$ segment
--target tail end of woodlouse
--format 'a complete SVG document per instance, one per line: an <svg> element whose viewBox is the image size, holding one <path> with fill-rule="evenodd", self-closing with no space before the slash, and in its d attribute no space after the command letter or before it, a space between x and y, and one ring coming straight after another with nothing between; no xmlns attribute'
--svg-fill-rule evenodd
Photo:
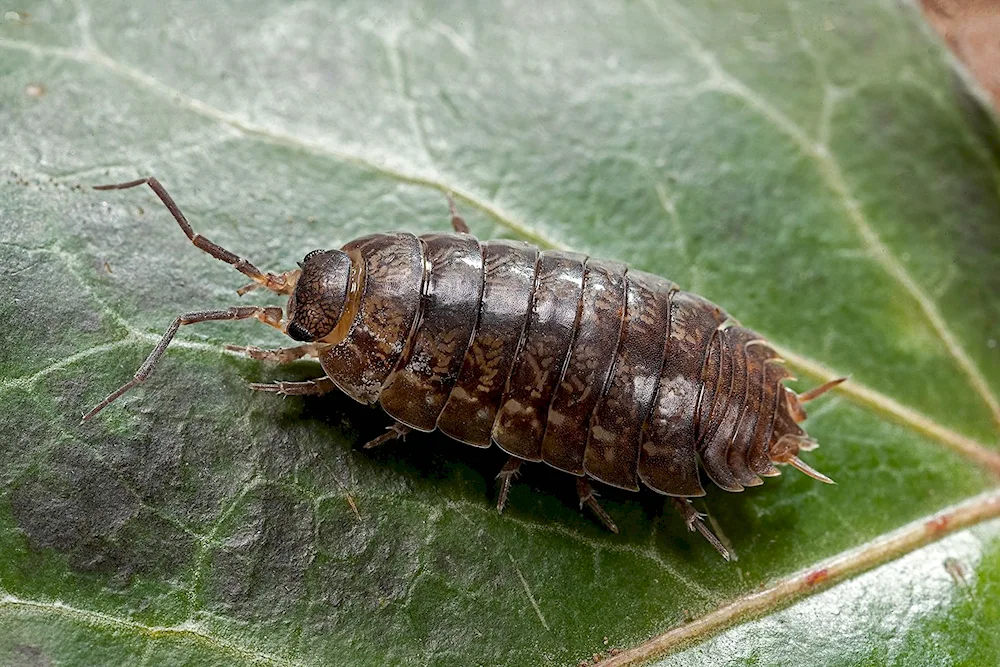
<svg viewBox="0 0 1000 667"><path fill-rule="evenodd" d="M796 423L800 423L806 420L807 414L803 406L803 404L816 399L840 384L847 380L847 376L834 379L801 394L797 394L790 390L786 389L785 393L787 406L790 414Z"/></svg>
<svg viewBox="0 0 1000 667"><path fill-rule="evenodd" d="M808 476L824 483L833 485L837 483L827 476L821 473L800 459L796 456L792 456L785 462Z"/></svg>
<svg viewBox="0 0 1000 667"><path fill-rule="evenodd" d="M799 451L810 451L818 447L818 443L813 439L803 435L785 434L774 445L771 452L771 459L773 463L789 465L812 478L827 484L835 484L835 481L818 471L797 457Z"/></svg>
<svg viewBox="0 0 1000 667"><path fill-rule="evenodd" d="M821 396L835 387L849 379L846 377L841 377L829 381L804 393L796 395L799 403L805 403L815 399Z"/></svg>

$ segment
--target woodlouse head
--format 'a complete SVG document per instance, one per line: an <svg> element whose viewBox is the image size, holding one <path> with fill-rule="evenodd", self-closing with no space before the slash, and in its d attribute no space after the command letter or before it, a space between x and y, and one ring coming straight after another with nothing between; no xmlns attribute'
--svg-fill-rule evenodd
<svg viewBox="0 0 1000 667"><path fill-rule="evenodd" d="M296 341L311 342L321 340L335 329L345 309L351 280L352 264L350 257L340 250L316 250L307 254L299 265L302 271L287 305L287 318L286 333Z"/></svg>

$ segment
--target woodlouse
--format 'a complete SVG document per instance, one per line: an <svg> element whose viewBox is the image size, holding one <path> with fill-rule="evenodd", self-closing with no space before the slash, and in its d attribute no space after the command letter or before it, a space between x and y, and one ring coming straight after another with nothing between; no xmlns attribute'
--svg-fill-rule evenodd
<svg viewBox="0 0 1000 667"><path fill-rule="evenodd" d="M790 374L760 335L739 325L720 307L657 276L572 252L544 251L522 242L476 240L450 201L454 234L374 234L351 241L338 250L315 250L306 255L299 268L279 274L261 273L253 264L197 234L155 177L95 188L103 191L149 184L194 245L232 266L254 281L236 291L241 295L258 287L289 296L287 308L250 306L188 313L177 317L132 379L103 400L83 418L86 422L121 395L146 379L181 325L214 320L259 319L302 344L278 350L226 346L255 358L283 363L308 356L317 357L326 375L311 381L252 384L253 389L289 395L323 394L338 388L362 404L378 403L397 421L367 448L411 432L436 430L475 447L498 446L512 456L499 474L498 510L503 511L510 485L523 461L543 461L576 477L579 496L614 533L618 528L597 502L589 479L634 492L643 485L672 498L691 530L699 530L727 559L729 554L688 500L705 494L698 467L722 490L739 491L780 473L773 464L789 464L824 483L832 481L797 457L817 445L798 424L807 417L802 405L843 381L843 377L798 395L781 384Z"/></svg>

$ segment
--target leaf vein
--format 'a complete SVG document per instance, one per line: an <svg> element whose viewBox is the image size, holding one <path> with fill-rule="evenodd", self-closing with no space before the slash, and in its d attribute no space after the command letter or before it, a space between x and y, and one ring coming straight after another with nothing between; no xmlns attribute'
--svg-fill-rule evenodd
<svg viewBox="0 0 1000 667"><path fill-rule="evenodd" d="M650 0L643 1L657 21L667 31L679 37L703 64L710 74L710 86L719 92L730 94L758 113L799 146L800 150L817 164L819 172L838 199L874 259L917 303L929 324L990 411L996 424L1000 427L1000 404L985 377L951 331L934 302L912 277L901 262L881 239L866 217L857 199L853 196L839 165L827 146L810 139L800 126L720 65L718 61L692 33L674 22L667 21Z"/></svg>
<svg viewBox="0 0 1000 667"><path fill-rule="evenodd" d="M165 637L173 637L191 640L207 645L220 652L234 655L258 664L278 665L284 667L298 667L307 664L276 655L211 634L194 623L188 622L172 626L154 626L143 624L128 618L72 606L60 601L49 601L25 599L0 591L0 610L8 609L8 611L66 617L93 627L108 628L118 632L127 631L153 640Z"/></svg>
<svg viewBox="0 0 1000 667"><path fill-rule="evenodd" d="M906 554L957 531L1000 516L1000 490L993 490L946 509L931 516L920 518L882 537L804 569L761 590L752 592L686 624L674 627L662 634L602 662L596 667L623 667L644 662L715 634L733 624L776 610L805 595L817 592L843 580Z"/></svg>

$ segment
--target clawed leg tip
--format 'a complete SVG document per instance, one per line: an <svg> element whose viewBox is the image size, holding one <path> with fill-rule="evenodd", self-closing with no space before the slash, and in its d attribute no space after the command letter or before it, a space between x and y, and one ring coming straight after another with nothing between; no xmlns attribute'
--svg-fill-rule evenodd
<svg viewBox="0 0 1000 667"><path fill-rule="evenodd" d="M584 476L577 479L577 490L580 502L581 511L585 505L590 508L605 527L616 535L619 534L619 529L608 513L603 508L597 500L597 493Z"/></svg>
<svg viewBox="0 0 1000 667"><path fill-rule="evenodd" d="M373 449L383 444L391 438L389 434L386 434L375 438L367 442L363 447L364 450Z"/></svg>
<svg viewBox="0 0 1000 667"><path fill-rule="evenodd" d="M728 563L737 559L735 554L725 547L721 541L705 524L703 520L708 516L697 511L688 498L671 497L674 507L680 512L690 532L699 532L718 552Z"/></svg>
<svg viewBox="0 0 1000 667"><path fill-rule="evenodd" d="M394 439L405 441L406 436L412 431L411 427L406 426L399 422L395 422L386 427L387 432L371 440L364 445L362 449L371 449Z"/></svg>

